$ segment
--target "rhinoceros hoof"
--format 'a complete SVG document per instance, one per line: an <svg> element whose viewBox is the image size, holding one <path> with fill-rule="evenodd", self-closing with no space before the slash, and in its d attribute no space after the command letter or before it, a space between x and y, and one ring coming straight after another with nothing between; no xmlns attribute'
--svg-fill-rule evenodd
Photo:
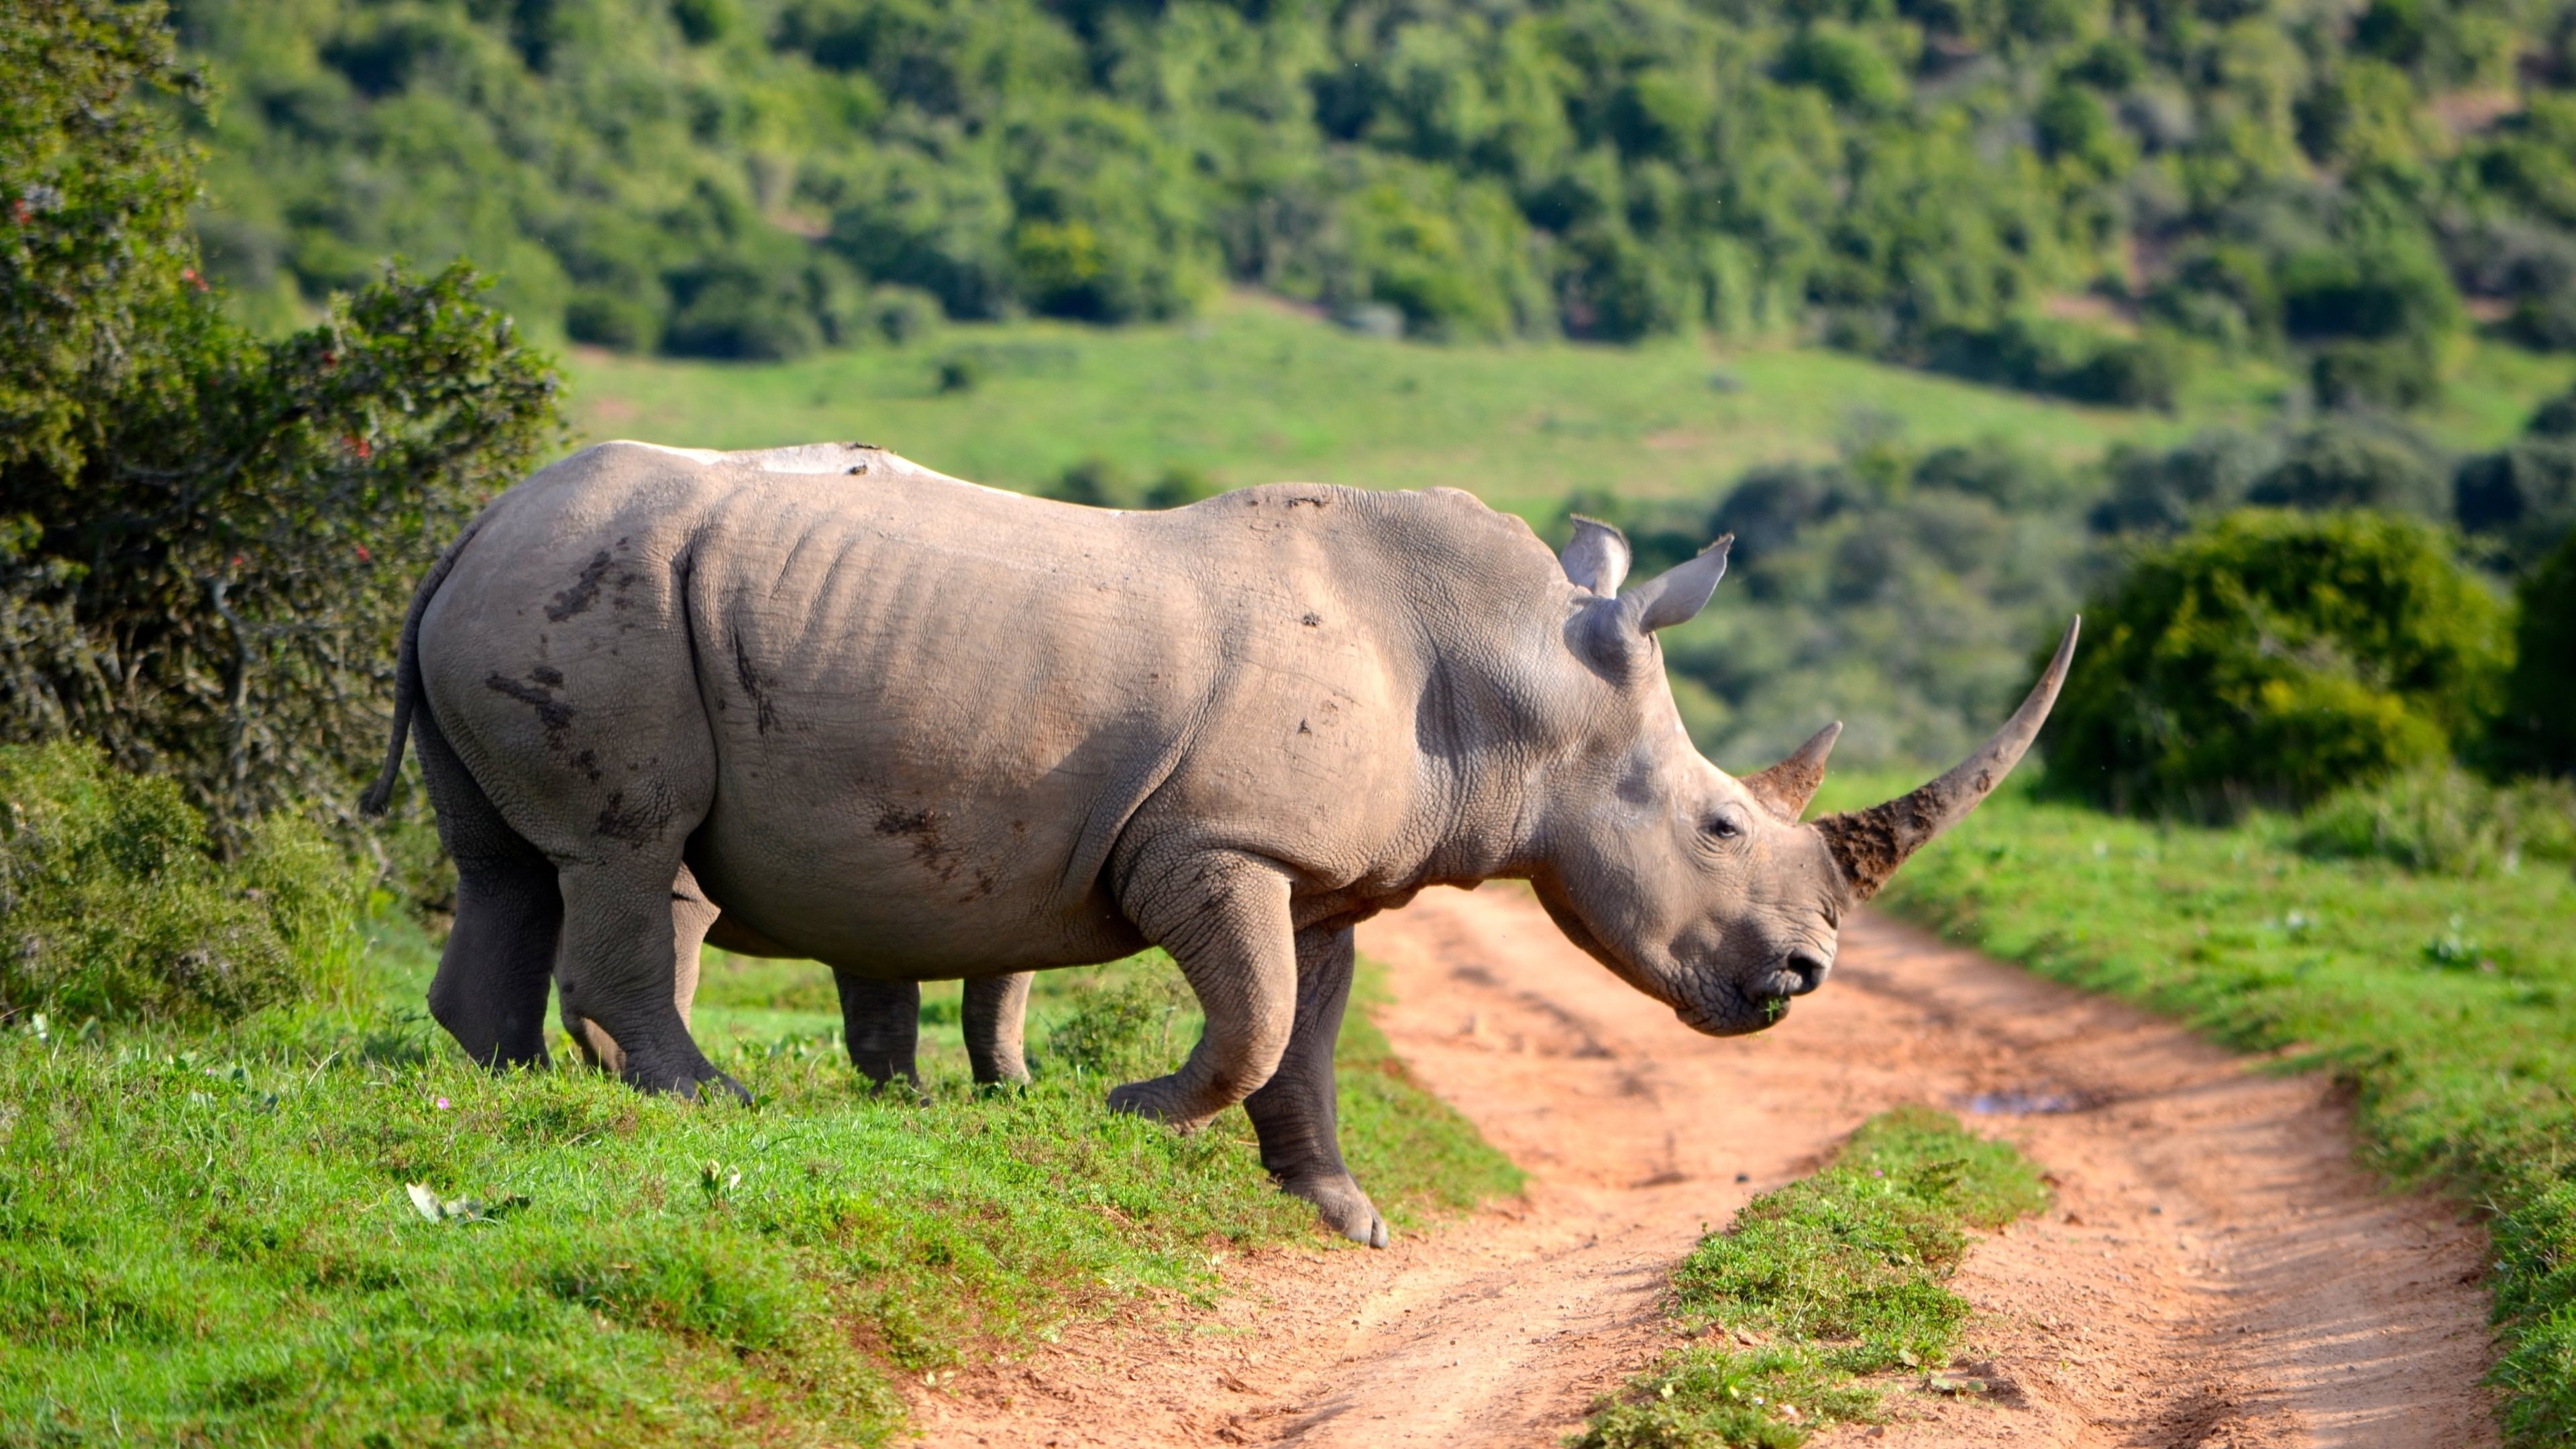
<svg viewBox="0 0 2576 1449"><path fill-rule="evenodd" d="M1212 1114L1193 1110L1183 1102L1175 1076L1118 1085L1108 1095L1108 1105L1112 1111L1132 1114L1163 1123L1181 1134L1193 1133L1206 1124Z"/></svg>
<svg viewBox="0 0 2576 1449"><path fill-rule="evenodd" d="M701 1078L679 1089L681 1095L699 1101L731 1101L740 1105L748 1106L753 1104L752 1094L734 1078L717 1069L711 1077Z"/></svg>
<svg viewBox="0 0 2576 1449"><path fill-rule="evenodd" d="M628 1083L648 1093L667 1092L684 1100L701 1101L729 1100L744 1105L752 1105L753 1097L735 1078L702 1061L694 1066L675 1065L659 1070L637 1064L630 1059L627 1070L621 1074Z"/></svg>
<svg viewBox="0 0 2576 1449"><path fill-rule="evenodd" d="M1351 1240L1378 1249L1388 1245L1388 1229L1367 1195L1346 1172L1336 1176L1282 1181L1283 1190L1314 1205L1323 1224Z"/></svg>

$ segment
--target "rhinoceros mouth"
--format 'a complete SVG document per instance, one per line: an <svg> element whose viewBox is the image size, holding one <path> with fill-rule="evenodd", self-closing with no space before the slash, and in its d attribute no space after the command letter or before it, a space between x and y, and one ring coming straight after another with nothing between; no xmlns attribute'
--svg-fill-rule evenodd
<svg viewBox="0 0 2576 1449"><path fill-rule="evenodd" d="M1709 998L1688 1000L1676 1006L1676 1015L1683 1024L1702 1034L1722 1037L1754 1034L1771 1026L1789 1014L1790 1000L1788 993L1768 991L1751 992L1731 983L1720 986Z"/></svg>

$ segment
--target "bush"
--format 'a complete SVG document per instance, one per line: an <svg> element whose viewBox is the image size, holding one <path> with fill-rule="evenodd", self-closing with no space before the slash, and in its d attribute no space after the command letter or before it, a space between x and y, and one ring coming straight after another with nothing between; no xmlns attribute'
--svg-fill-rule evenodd
<svg viewBox="0 0 2576 1449"><path fill-rule="evenodd" d="M2269 473L2279 459L2279 447L2270 439L2228 430L2210 430L2172 449L2151 449L2128 443L2116 444L2108 459L2109 493L2088 512L2087 523L2096 533L2170 535L2240 506L2257 479Z"/></svg>
<svg viewBox="0 0 2576 1449"><path fill-rule="evenodd" d="M2429 458L2401 437L2371 431L2360 425L2344 424L2318 428L2297 439L2285 457L2255 480L2245 496L2254 505L2318 512L2341 509L2373 509L2432 518L2445 512L2441 477Z"/></svg>
<svg viewBox="0 0 2576 1449"><path fill-rule="evenodd" d="M2460 464L2453 479L2453 507L2458 526L2493 549L2493 561L2516 572L2529 568L2550 552L2576 525L2576 390L2545 402L2529 421L2524 437L2493 453L2469 458Z"/></svg>
<svg viewBox="0 0 2576 1449"><path fill-rule="evenodd" d="M2576 774L2576 529L2571 529L2557 549L2536 567L2520 588L2515 664L2506 685L2504 705L2495 728L2498 745L2510 761L2563 774Z"/></svg>
<svg viewBox="0 0 2576 1449"><path fill-rule="evenodd" d="M2074 324L2018 317L1993 328L1947 328L1933 334L1923 361L1930 368L1979 381L2085 402L2126 407L2171 408L2178 388L2178 369L2168 346L2158 340L2105 337Z"/></svg>
<svg viewBox="0 0 2576 1449"><path fill-rule="evenodd" d="M1054 1024L1047 1036L1042 1063L1121 1081L1162 1074L1187 1038L1195 1005L1178 970L1163 958L1158 969L1110 984L1090 982L1079 988L1072 1009Z"/></svg>
<svg viewBox="0 0 2576 1449"><path fill-rule="evenodd" d="M2408 410L2438 400L2443 389L2438 360L2431 346L2411 339L2383 342L2338 341L2320 348L2310 361L2310 384L2319 404L2341 410L2389 409Z"/></svg>
<svg viewBox="0 0 2576 1449"><path fill-rule="evenodd" d="M2253 803L2304 805L2346 784L2441 760L2480 720L2503 670L2503 610L2447 554L2434 531L2414 521L2360 512L2316 516L2248 509L2144 555L2088 613L2088 636L2052 722L2048 778L2054 787L2126 807L2225 816Z"/></svg>
<svg viewBox="0 0 2576 1449"><path fill-rule="evenodd" d="M9 936L0 955L0 1018L42 1010L69 1020L225 1022L262 1007L298 999L334 982L348 960L360 875L307 823L281 815L252 828L236 861L217 862L204 820L171 780L127 775L86 744L0 747L0 912Z"/></svg>
<svg viewBox="0 0 2576 1449"><path fill-rule="evenodd" d="M0 93L11 97L0 196L16 198L0 262L0 558L0 742L79 736L101 741L122 768L171 772L231 848L257 817L284 806L345 801L381 758L395 635L417 578L482 500L533 465L558 435L554 374L478 296L479 284L461 264L424 280L391 273L354 296L333 299L321 326L270 342L229 320L205 288L174 197L194 191L193 165L155 91L184 91L157 5L38 0L0 27Z"/></svg>
<svg viewBox="0 0 2576 1449"><path fill-rule="evenodd" d="M2418 873L2468 875L2517 870L2524 861L2576 862L2576 786L2562 781L2522 780L2498 786L2454 767L2407 772L2386 781L2342 790L2312 809L2300 824L2295 843L2311 856L2387 859Z"/></svg>

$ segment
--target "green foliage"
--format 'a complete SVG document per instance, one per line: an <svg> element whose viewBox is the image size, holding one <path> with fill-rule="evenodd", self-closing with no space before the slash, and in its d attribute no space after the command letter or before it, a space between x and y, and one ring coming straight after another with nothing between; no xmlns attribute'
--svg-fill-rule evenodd
<svg viewBox="0 0 2576 1449"><path fill-rule="evenodd" d="M356 892L348 861L304 823L282 815L259 824L233 862L216 861L203 818L169 779L127 775L86 744L0 747L0 917L8 921L10 949L0 960L0 1027L39 1011L58 1021L220 1023L271 1005L301 1000L339 984L350 948Z"/></svg>
<svg viewBox="0 0 2576 1449"><path fill-rule="evenodd" d="M1019 1093L979 1093L968 1076L951 987L929 993L922 1097L866 1091L837 1040L829 973L815 964L711 958L696 1012L701 1040L761 1101L757 1112L693 1109L578 1069L491 1075L458 1059L414 1008L436 953L410 926L383 918L339 1005L256 1012L220 1035L175 1027L0 1036L0 1340L0 1441L271 1441L318 1445L519 1442L667 1445L884 1443L902 1424L891 1380L1054 1339L1071 1323L1214 1299L1221 1262L1250 1248L1316 1238L1310 1208L1274 1190L1239 1113L1187 1137L1105 1109L1103 1079L1040 1058L1040 1081ZM1342 1054L1345 1146L1391 1218L1416 1223L1517 1185L1509 1164L1403 1074L1356 1012ZM1058 1039L1091 1002L1174 977L1167 959L1042 975L1031 1013L1039 1040Z"/></svg>
<svg viewBox="0 0 2576 1449"><path fill-rule="evenodd" d="M2301 850L2321 858L2385 859L2413 871L2464 876L2517 871L2526 863L2576 863L2576 784L2527 778L2498 785L2454 767L2419 771L2342 790L2316 805L2302 819L2296 843Z"/></svg>
<svg viewBox="0 0 2576 1449"><path fill-rule="evenodd" d="M2534 569L2521 586L2514 667L2508 680L2497 726L2498 743L2511 761L2540 769L2576 776L2576 528L2571 528L2556 550Z"/></svg>
<svg viewBox="0 0 2576 1449"><path fill-rule="evenodd" d="M2051 722L2049 779L2058 788L2128 808L2225 814L2258 802L2306 803L2339 786L2444 757L2482 718L2504 664L2504 610L2448 558L2437 535L2408 519L2358 512L2313 515L2249 509L2140 556L2117 585L2088 609L2087 641Z"/></svg>
<svg viewBox="0 0 2576 1449"><path fill-rule="evenodd" d="M192 0L186 38L241 94L203 127L216 162L208 257L249 310L276 317L362 276L369 257L472 255L504 276L503 303L538 327L616 348L759 358L876 341L860 298L896 284L966 320L1035 312L1111 323L1182 315L1225 280L1283 292L1360 326L1456 341L1551 333L1624 341L1702 327L1749 337L1793 327L1818 310L1845 346L1913 361L1989 353L1976 375L2109 403L2165 405L2176 372L2169 348L2096 336L2055 339L2038 304L2084 287L2149 299L2148 318L2246 347L2329 346L2319 379L2336 398L2405 406L2439 382L2434 343L2460 329L2462 288L2503 304L2538 341L2576 300L2576 274L2541 260L2575 246L2576 206L2558 72L2531 68L2532 108L2457 142L2434 118L2454 91L2497 85L2513 49L2540 45L2547 26L2438 4L2351 33L2323 23L2048 0L1823 11L1779 0L1734 7L1537 0L1382 15L1344 5L1155 9L1025 0L555 0L535 10L436 0L395 10L333 0L279 16L236 0Z"/></svg>
<svg viewBox="0 0 2576 1449"><path fill-rule="evenodd" d="M1577 1449L1716 1449L1716 1445L1792 1449L1820 1426L1877 1417L1879 1395L1852 1382L1857 1376L1947 1364L1971 1306L1944 1286L1969 1246L1964 1228L1995 1229L2048 1204L2037 1169L2007 1144L1977 1138L1944 1113L1904 1106L1865 1121L1822 1171L1748 1202L1725 1231L1705 1237L1674 1270L1669 1313L1677 1330L1700 1340L1676 1351L1596 1410ZM1734 1335L1762 1346L1738 1349Z"/></svg>
<svg viewBox="0 0 2576 1449"><path fill-rule="evenodd" d="M2062 981L2154 1005L2244 1050L2292 1050L2291 1064L2325 1068L2357 1088L2360 1126L2371 1156L2402 1180L2429 1181L2487 1209L2497 1250L2492 1280L2504 1351L2494 1371L2509 1443L2534 1447L2563 1442L2576 1416L2576 1290L2570 1164L2576 1162L2576 1110L2564 1089L2576 1067L2576 957L2565 924L2576 917L2576 875L2554 863L2466 876L2421 872L2378 855L2318 857L2300 845L2314 822L2257 814L2228 830L2110 816L2080 805L2046 802L2010 782L1938 847L1916 858L1881 899L1897 910ZM1891 781L1843 780L1830 804L1884 795Z"/></svg>
<svg viewBox="0 0 2576 1449"><path fill-rule="evenodd" d="M231 846L262 812L345 796L379 751L394 632L416 577L496 484L523 472L554 440L555 380L503 319L476 302L477 284L461 265L424 279L394 273L330 304L321 326L273 341L255 340L208 299L177 202L193 190L190 161L150 89L179 89L156 6L50 0L14 11L0 46L0 87L30 102L10 118L23 134L0 165L0 205L12 210L0 313L15 339L0 403L26 422L0 460L0 740L81 736L103 742L121 765L175 775Z"/></svg>

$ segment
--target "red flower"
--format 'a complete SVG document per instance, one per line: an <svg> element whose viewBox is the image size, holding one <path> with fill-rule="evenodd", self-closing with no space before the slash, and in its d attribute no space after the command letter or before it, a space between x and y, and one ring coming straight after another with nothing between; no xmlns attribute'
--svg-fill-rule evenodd
<svg viewBox="0 0 2576 1449"><path fill-rule="evenodd" d="M182 273L183 279L195 286L200 291L208 291L208 284L202 279L194 267L184 268Z"/></svg>
<svg viewBox="0 0 2576 1449"><path fill-rule="evenodd" d="M355 545L355 552L361 561L371 562L372 558L370 551L363 544Z"/></svg>
<svg viewBox="0 0 2576 1449"><path fill-rule="evenodd" d="M24 225L31 221L33 213L27 201L23 199L17 199L13 207L15 219L20 225Z"/></svg>
<svg viewBox="0 0 2576 1449"><path fill-rule="evenodd" d="M343 444L362 461L372 457L372 446L367 439L355 433L344 435Z"/></svg>

